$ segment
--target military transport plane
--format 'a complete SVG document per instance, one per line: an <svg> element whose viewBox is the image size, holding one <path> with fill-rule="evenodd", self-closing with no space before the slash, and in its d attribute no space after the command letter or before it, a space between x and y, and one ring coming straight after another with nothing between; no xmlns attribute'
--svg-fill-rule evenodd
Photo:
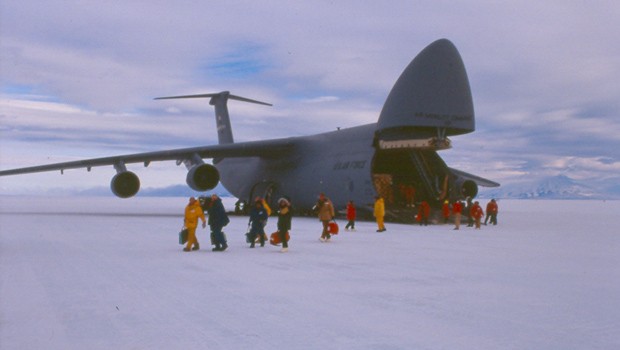
<svg viewBox="0 0 620 350"><path fill-rule="evenodd" d="M164 97L158 99L208 98L215 109L219 145L215 145L114 156L0 171L0 176L69 169L113 166L116 172L111 181L111 190L117 196L123 198L133 197L140 189L139 177L127 168L128 164L141 163L146 167L153 161L176 161L177 165L185 165L188 171L186 181L189 187L197 191L209 191L221 181L224 187L242 202L250 202L256 197L264 197L273 204L281 196L289 196L298 212L308 211L313 207L319 193L324 192L337 207L343 207L350 199L355 202L359 211L371 212L375 196L380 195L385 199L388 218L411 217L412 204L425 200L436 207L445 200L453 201L477 196L478 186L497 187L498 183L448 167L437 152L451 147L450 136L474 132L475 118L469 82L463 62L455 46L448 39L440 39L432 43L417 55L399 77L388 96L376 123L307 136L248 142L234 142L227 105L228 99L266 105L271 104L233 95L226 91L220 93ZM203 158L213 158L212 165L204 162Z"/></svg>

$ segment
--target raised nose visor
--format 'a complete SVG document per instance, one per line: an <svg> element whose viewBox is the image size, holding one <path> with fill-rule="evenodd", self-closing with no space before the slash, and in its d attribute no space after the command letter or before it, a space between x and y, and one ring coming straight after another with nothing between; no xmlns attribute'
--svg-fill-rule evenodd
<svg viewBox="0 0 620 350"><path fill-rule="evenodd" d="M475 130L475 119L470 86L463 62L455 46L448 39L441 39L432 43L416 56L403 72L395 84L387 98L380 115L377 125L376 136L377 146L382 149L403 148L445 149L451 146L448 136L464 134Z"/></svg>

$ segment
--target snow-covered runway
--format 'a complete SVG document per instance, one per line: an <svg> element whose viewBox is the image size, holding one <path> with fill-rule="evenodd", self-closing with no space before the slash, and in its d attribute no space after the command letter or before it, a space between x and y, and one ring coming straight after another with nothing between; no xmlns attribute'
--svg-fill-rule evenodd
<svg viewBox="0 0 620 350"><path fill-rule="evenodd" d="M320 223L313 218L294 218L289 252L283 254L274 246L251 249L244 243L248 217L233 217L225 230L231 247L223 254L209 251L207 230L197 230L202 250L184 254L177 240L186 198L47 198L43 199L0 197L0 349L319 349L620 349L620 234L620 218L614 214L618 201L500 201L499 226L453 231L451 225L414 226L387 223L388 232L377 233L373 222L357 222L357 232L342 231L331 243L319 243ZM266 230L275 231L276 217L271 217Z"/></svg>

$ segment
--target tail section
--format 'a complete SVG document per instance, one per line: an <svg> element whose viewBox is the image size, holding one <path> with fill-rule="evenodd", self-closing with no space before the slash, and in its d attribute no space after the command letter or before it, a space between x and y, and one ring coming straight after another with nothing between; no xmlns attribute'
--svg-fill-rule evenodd
<svg viewBox="0 0 620 350"><path fill-rule="evenodd" d="M218 140L219 144L230 144L234 142L227 104L229 99L246 102L259 104L263 105L272 106L272 104L246 98L234 95L231 95L229 91L225 91L218 93L176 96L154 98L157 100L168 99L206 98L210 98L209 104L215 107L216 124L218 135Z"/></svg>

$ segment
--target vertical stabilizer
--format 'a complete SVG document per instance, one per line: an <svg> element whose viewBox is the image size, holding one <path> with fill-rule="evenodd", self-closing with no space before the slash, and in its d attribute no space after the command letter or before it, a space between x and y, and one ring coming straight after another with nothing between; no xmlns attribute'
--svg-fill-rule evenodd
<svg viewBox="0 0 620 350"><path fill-rule="evenodd" d="M228 99L271 106L271 104L238 96L234 95L231 95L229 91L224 91L219 93L176 96L154 98L157 100L166 99L206 98L210 98L210 105L214 106L216 119L216 124L218 135L218 140L219 144L230 144L234 142L230 119L227 106Z"/></svg>
<svg viewBox="0 0 620 350"><path fill-rule="evenodd" d="M211 97L209 104L214 106L215 111L217 134L218 132L218 144L230 144L234 142L230 120L227 104L230 94L228 91L224 91Z"/></svg>

